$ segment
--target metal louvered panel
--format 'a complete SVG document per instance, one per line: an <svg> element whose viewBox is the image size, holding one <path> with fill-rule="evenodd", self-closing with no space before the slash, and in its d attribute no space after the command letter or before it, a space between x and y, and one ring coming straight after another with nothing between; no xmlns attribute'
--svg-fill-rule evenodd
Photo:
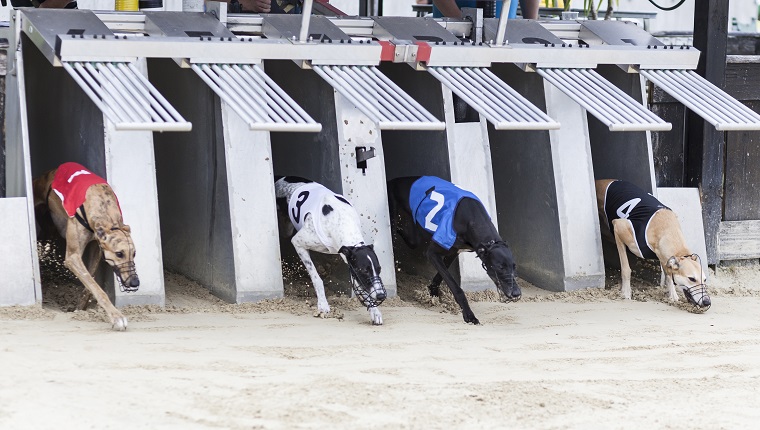
<svg viewBox="0 0 760 430"><path fill-rule="evenodd" d="M487 69L483 68L461 67L428 67L428 72L461 98L494 125L495 129L502 130L541 130L558 129L560 124L548 116Z"/></svg>
<svg viewBox="0 0 760 430"><path fill-rule="evenodd" d="M760 116L756 113L702 77L692 70L641 70L640 74L660 87L694 112L710 123L718 130L724 131L739 130L760 130Z"/></svg>
<svg viewBox="0 0 760 430"><path fill-rule="evenodd" d="M671 130L672 125L658 117L638 102L591 69L569 69L539 68L537 72L607 126L612 131L666 131Z"/></svg>
<svg viewBox="0 0 760 430"><path fill-rule="evenodd" d="M373 66L314 66L313 69L328 83L352 103L369 118L376 123L381 130L441 130L445 129L445 123L440 121Z"/></svg>
<svg viewBox="0 0 760 430"><path fill-rule="evenodd" d="M244 64L193 64L192 68L199 76L225 103L229 104L248 125L251 130L302 132L321 132L321 125L313 119L286 93L270 78L266 74L260 66Z"/></svg>
<svg viewBox="0 0 760 430"><path fill-rule="evenodd" d="M139 71L133 64L116 62L64 62L63 67L104 114L114 125L116 130L184 131L190 131L193 125L186 121Z"/></svg>

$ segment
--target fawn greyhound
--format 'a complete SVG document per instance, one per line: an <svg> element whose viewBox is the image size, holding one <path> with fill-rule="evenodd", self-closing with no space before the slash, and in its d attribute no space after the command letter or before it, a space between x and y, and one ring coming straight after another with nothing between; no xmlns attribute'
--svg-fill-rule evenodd
<svg viewBox="0 0 760 430"><path fill-rule="evenodd" d="M697 255L687 248L677 215L651 195L629 182L613 179L603 179L595 181L597 204L602 224L606 224L616 243L620 260L622 280L622 296L627 299L631 299L631 271L626 252L626 247L639 258L658 259L661 266L661 286L667 287L670 301L678 301L676 286L680 288L689 302L705 310L710 307L711 301L706 289L706 278ZM603 226L602 231L607 233Z"/></svg>
<svg viewBox="0 0 760 430"><path fill-rule="evenodd" d="M135 249L131 236L131 228L123 223L122 215L116 196L106 181L91 172L81 165L69 162L61 165L56 169L47 172L33 182L35 212L41 225L51 221L60 235L65 239L66 245L65 265L85 285L86 291L79 304L80 309L85 308L91 296L95 298L98 304L105 310L114 330L122 331L127 329L127 319L110 301L106 294L93 277L102 256L112 268L123 291L136 292L140 284L134 263ZM96 240L98 244L97 252L86 267L83 259L83 254L88 244ZM50 219L40 219L41 215Z"/></svg>

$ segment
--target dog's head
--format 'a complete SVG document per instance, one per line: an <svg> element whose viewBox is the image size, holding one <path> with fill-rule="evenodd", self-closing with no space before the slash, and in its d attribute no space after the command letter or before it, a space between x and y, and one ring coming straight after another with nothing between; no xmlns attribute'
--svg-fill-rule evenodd
<svg viewBox="0 0 760 430"><path fill-rule="evenodd" d="M694 305L706 310L711 304L711 300L707 292L706 283L706 275L704 274L700 260L697 254L692 254L683 256L673 256L669 258L666 264L666 275L670 276L675 286L681 289L688 301Z"/></svg>
<svg viewBox="0 0 760 430"><path fill-rule="evenodd" d="M386 298L387 294L380 277L381 268L378 260L372 245L362 245L356 246L344 246L339 249L339 253L344 257L348 265L353 289L357 297L367 309L379 306Z"/></svg>
<svg viewBox="0 0 760 430"><path fill-rule="evenodd" d="M133 292L138 290L140 283L136 270L134 260L136 253L134 245L131 236L131 231L128 225L121 224L112 226L109 228L102 226L97 226L94 231L98 242L103 252L105 261L112 267L119 281L120 289L127 292Z"/></svg>
<svg viewBox="0 0 760 430"><path fill-rule="evenodd" d="M475 251L483 266L489 276L494 282L499 290L505 297L508 301L515 300L519 300L521 296L521 290L516 279L516 265L510 248L505 242L493 240L478 245Z"/></svg>

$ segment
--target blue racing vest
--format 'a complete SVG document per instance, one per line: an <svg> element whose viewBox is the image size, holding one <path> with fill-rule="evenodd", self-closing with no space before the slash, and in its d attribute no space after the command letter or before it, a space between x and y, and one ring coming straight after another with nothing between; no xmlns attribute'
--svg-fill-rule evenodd
<svg viewBox="0 0 760 430"><path fill-rule="evenodd" d="M457 233L453 227L455 211L460 200L466 197L480 201L473 193L461 189L449 182L434 176L423 176L411 185L409 203L415 220L418 224L433 235L432 240L445 249L450 249L456 241Z"/></svg>

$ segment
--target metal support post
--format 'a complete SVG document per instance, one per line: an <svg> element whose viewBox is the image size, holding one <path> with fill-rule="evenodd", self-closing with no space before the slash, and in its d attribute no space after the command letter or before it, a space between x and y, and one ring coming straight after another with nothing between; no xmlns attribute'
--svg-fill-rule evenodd
<svg viewBox="0 0 760 430"><path fill-rule="evenodd" d="M508 43L508 40L505 40L506 36L507 25L508 19L509 10L511 6L511 1L518 1L516 0L502 0L502 7L499 19L497 30L496 39L494 42L494 46L501 46Z"/></svg>
<svg viewBox="0 0 760 430"><path fill-rule="evenodd" d="M299 38L299 42L306 42L308 41L310 21L313 3L313 0L305 0L302 7L302 14L300 31Z"/></svg>

